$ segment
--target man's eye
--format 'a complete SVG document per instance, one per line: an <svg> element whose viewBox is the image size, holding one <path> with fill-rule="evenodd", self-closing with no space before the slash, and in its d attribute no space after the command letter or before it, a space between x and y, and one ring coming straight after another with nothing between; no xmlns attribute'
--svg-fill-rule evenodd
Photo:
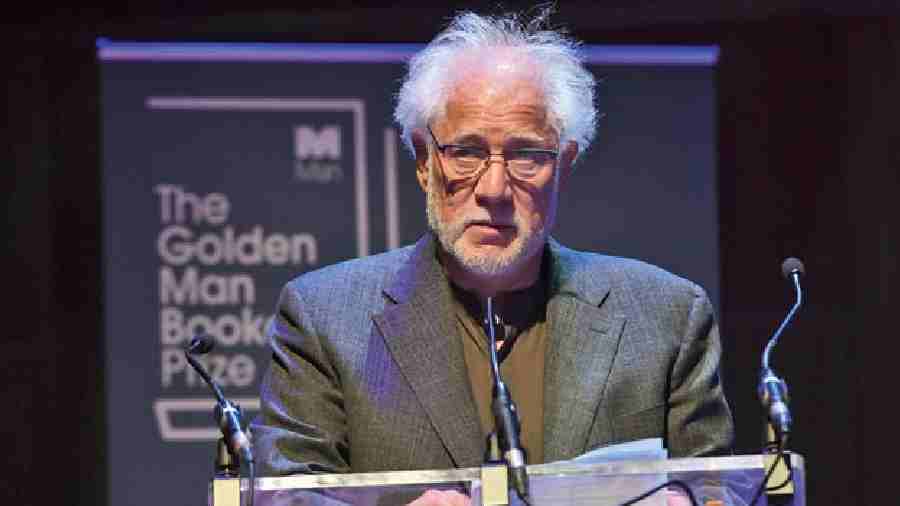
<svg viewBox="0 0 900 506"><path fill-rule="evenodd" d="M454 158L480 160L484 158L484 150L479 148L462 146L455 146L450 149L449 155Z"/></svg>
<svg viewBox="0 0 900 506"><path fill-rule="evenodd" d="M552 161L553 156L550 152L540 151L521 150L509 153L509 159L511 162L526 163L540 165L544 165Z"/></svg>

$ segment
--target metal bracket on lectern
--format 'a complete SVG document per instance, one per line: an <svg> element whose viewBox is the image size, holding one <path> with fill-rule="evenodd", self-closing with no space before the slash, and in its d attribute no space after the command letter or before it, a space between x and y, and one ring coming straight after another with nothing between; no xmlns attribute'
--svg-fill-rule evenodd
<svg viewBox="0 0 900 506"><path fill-rule="evenodd" d="M494 465L490 464L481 467L481 481L482 505L487 506L504 506L509 504L509 491L508 470L505 464Z"/></svg>
<svg viewBox="0 0 900 506"><path fill-rule="evenodd" d="M238 478L217 478L212 480L211 487L211 497L210 506L240 506L240 488L241 480Z"/></svg>
<svg viewBox="0 0 900 506"><path fill-rule="evenodd" d="M795 488L791 471L791 452L784 451L783 458L778 461L777 465L770 476L765 485L769 504L775 505L780 503L778 498L789 499L795 492ZM765 427L765 445L767 453L763 455L763 471L767 472L775 462L778 457L777 449L779 447L775 432L771 424L767 423Z"/></svg>
<svg viewBox="0 0 900 506"><path fill-rule="evenodd" d="M780 460L766 484L767 504L775 506L782 504L792 504L795 488L791 471L791 452L785 452L783 459ZM768 454L764 456L764 470L769 470L777 458L777 454Z"/></svg>

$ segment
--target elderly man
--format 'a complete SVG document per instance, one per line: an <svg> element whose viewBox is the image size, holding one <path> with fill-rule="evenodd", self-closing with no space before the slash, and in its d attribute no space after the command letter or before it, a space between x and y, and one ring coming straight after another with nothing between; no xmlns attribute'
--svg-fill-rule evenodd
<svg viewBox="0 0 900 506"><path fill-rule="evenodd" d="M579 153L586 149L595 131L594 80L578 59L575 43L537 23L522 24L513 16L489 18L467 13L458 17L411 61L394 114L416 159L417 178L426 195L429 230L415 245L302 274L284 288L269 333L274 360L262 386L262 415L252 428L257 455L265 474L351 472L479 466L484 460L486 434L493 430L487 344L480 324L482 299L491 296L502 321L501 369L520 411L523 444L530 464L567 459L601 445L650 437L662 437L672 457L706 455L729 450L733 427L718 375L720 344L711 306L701 287L643 262L570 250L550 238L559 196Z"/></svg>

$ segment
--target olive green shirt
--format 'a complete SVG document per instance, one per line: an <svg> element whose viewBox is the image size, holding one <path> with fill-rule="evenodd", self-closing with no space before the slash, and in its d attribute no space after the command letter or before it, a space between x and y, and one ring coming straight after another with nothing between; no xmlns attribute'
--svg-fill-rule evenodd
<svg viewBox="0 0 900 506"><path fill-rule="evenodd" d="M495 332L498 342L498 356L502 378L510 390L518 411L521 427L521 439L529 464L543 463L543 397L544 361L546 342L546 291L545 282L542 277L537 283L525 289L500 295L494 301L495 314L499 316L502 322ZM477 296L451 284L454 293L456 321L463 344L465 361L483 432L486 437L494 428L494 419L491 411L492 383L488 338L481 323L482 317L481 302Z"/></svg>

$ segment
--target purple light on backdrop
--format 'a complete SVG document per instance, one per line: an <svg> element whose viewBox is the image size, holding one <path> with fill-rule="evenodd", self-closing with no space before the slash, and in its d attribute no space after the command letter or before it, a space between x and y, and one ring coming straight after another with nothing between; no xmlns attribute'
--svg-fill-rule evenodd
<svg viewBox="0 0 900 506"><path fill-rule="evenodd" d="M114 41L102 38L97 40L98 56L101 61L173 61L302 62L388 63L405 61L424 46L420 44L396 44L386 43L372 44L350 43L258 43L136 42ZM620 65L668 65L711 66L717 63L719 52L718 46L609 45L586 45L581 49L586 61L591 64Z"/></svg>

